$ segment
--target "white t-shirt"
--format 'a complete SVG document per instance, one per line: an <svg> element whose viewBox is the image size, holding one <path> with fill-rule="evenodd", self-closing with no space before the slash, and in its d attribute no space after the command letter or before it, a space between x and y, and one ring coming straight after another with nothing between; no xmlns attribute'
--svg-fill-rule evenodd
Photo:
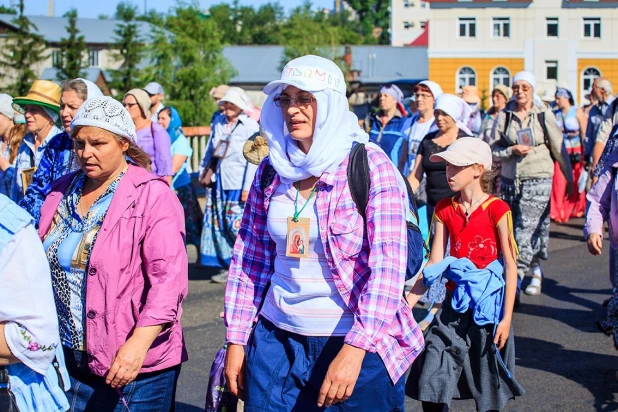
<svg viewBox="0 0 618 412"><path fill-rule="evenodd" d="M286 257L287 218L293 216L295 210L294 203L298 190L291 185L281 183L270 201L267 223L269 234L276 244L276 255L274 265L274 271L269 289L260 314L280 329L306 336L345 336L352 329L354 317L340 295L335 285L330 268L327 262L320 236L315 200L316 194L307 202L302 196L298 196L298 211L307 203L300 216L310 219L309 236L309 256L305 258Z"/></svg>

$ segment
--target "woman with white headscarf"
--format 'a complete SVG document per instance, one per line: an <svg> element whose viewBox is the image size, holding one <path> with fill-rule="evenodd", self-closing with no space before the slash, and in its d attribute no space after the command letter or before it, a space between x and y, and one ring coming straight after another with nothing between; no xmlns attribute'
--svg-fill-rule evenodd
<svg viewBox="0 0 618 412"><path fill-rule="evenodd" d="M202 230L200 256L202 265L222 269L221 273L212 276L211 281L217 283L227 283L227 272L243 212L257 167L247 161L243 154L244 145L250 137L259 131L259 124L244 112L249 109L249 101L243 89L236 87L230 87L218 103L222 108L222 115L217 117L213 124L210 138L200 166L200 182L203 187L208 187L206 195L206 203Z"/></svg>
<svg viewBox="0 0 618 412"><path fill-rule="evenodd" d="M550 214L550 200L555 159L567 180L567 195L573 193L573 175L571 169L571 164L563 144L563 135L551 110L535 93L536 79L534 74L525 71L516 74L513 80L513 98L498 116L493 129L492 144L494 159L502 162L501 171L501 196L508 203L513 213L514 233L520 254L517 261L519 280L516 302L519 303L519 292L523 278L531 268L533 276L530 285L525 289L525 293L531 295L540 295L543 274L539 262L548 258L548 249Z"/></svg>
<svg viewBox="0 0 618 412"><path fill-rule="evenodd" d="M423 348L422 336L403 297L407 241L405 220L407 196L403 179L386 154L374 144L368 144L368 135L359 127L357 117L349 110L343 73L331 60L309 55L290 61L284 68L280 79L269 83L264 90L268 97L263 108L261 121L271 154L261 164L253 183L234 250L225 297L225 319L227 330L226 374L230 391L245 397L245 409L274 411L317 410L336 404L347 410L395 410L404 408L404 374ZM347 169L349 156L354 143L366 144L370 185L365 221L358 211L348 186Z"/></svg>
<svg viewBox="0 0 618 412"><path fill-rule="evenodd" d="M47 194L46 189L50 183L79 168L73 148L72 141L69 134L71 121L79 108L88 99L103 96L101 90L91 81L81 78L64 81L62 88L62 92L60 100L60 117L64 130L52 138L49 142L36 171L33 176L32 182L26 191L24 198L20 201L20 205L33 216L37 225L40 215L40 208Z"/></svg>

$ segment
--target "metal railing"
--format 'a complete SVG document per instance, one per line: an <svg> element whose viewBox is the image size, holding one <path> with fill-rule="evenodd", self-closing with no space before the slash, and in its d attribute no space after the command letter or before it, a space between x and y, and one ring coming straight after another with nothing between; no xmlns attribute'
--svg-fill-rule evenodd
<svg viewBox="0 0 618 412"><path fill-rule="evenodd" d="M211 130L210 126L198 126L196 127L183 127L183 132L189 141L193 150L193 154L190 161L193 173L197 173L206 149L206 145L210 136Z"/></svg>

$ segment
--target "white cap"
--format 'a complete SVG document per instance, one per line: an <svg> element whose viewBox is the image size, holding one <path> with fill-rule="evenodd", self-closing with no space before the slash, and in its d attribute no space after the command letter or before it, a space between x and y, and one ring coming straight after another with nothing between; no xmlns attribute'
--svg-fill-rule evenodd
<svg viewBox="0 0 618 412"><path fill-rule="evenodd" d="M345 96L346 92L346 84L344 76L340 68L331 60L321 57L313 55L308 55L294 59L287 63L282 72L280 80L276 80L269 83L264 87L263 92L268 95L277 92L282 85L290 85L311 93L331 89L337 91Z"/></svg>
<svg viewBox="0 0 618 412"><path fill-rule="evenodd" d="M485 142L479 138L473 137L463 137L458 139L448 147L445 151L435 154L430 157L430 161L437 162L444 160L449 163L456 166L467 166L475 164L480 164L484 166L486 170L490 170L492 166L492 152L490 146Z"/></svg>
<svg viewBox="0 0 618 412"><path fill-rule="evenodd" d="M240 109L244 111L248 109L250 101L248 97L243 89L238 87L229 87L228 89L220 100L218 104L220 105L224 102L228 102L233 104L240 108Z"/></svg>
<svg viewBox="0 0 618 412"><path fill-rule="evenodd" d="M146 91L149 95L164 94L164 92L163 88L159 83L155 82L151 82L142 90Z"/></svg>
<svg viewBox="0 0 618 412"><path fill-rule="evenodd" d="M556 89L548 88L549 89L545 89L541 98L544 102L550 103L554 101L555 101L555 99Z"/></svg>
<svg viewBox="0 0 618 412"><path fill-rule="evenodd" d="M103 96L90 99L83 103L77 112L71 123L71 134L77 126L88 126L97 127L110 132L127 139L133 143L137 143L136 129L133 121L130 115L120 102L108 96Z"/></svg>

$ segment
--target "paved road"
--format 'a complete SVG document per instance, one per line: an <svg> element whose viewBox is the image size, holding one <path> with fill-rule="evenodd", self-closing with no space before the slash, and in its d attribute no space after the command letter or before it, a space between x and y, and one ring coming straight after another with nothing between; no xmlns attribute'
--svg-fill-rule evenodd
<svg viewBox="0 0 618 412"><path fill-rule="evenodd" d="M603 256L594 258L588 254L581 233L582 220L575 220L566 226L552 226L550 246L550 260L543 267L547 278L543 285L543 295L539 297L522 296L522 304L516 312L514 320L517 360L516 376L527 392L525 396L509 404L508 411L618 411L618 381L615 376L618 369L618 353L613 349L610 339L597 330L595 321L602 318L604 311L600 304L610 293L607 271L608 262L606 241ZM183 367L178 386L177 410L189 412L203 410L209 370L215 354L224 341L225 332L223 323L218 316L223 307L223 286L210 283L211 272L190 267L190 294L184 306L183 321L190 359ZM475 411L474 403L470 401L453 402L453 411ZM420 411L420 404L407 398L407 411ZM190 249L190 256L195 256L195 251Z"/></svg>

